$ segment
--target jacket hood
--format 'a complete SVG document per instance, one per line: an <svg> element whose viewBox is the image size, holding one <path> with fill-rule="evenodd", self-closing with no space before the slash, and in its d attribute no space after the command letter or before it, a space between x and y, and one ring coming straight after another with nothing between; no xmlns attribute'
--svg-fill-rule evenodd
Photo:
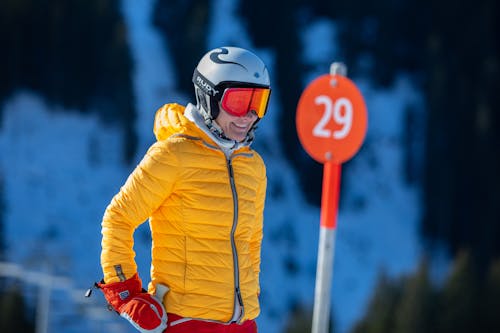
<svg viewBox="0 0 500 333"><path fill-rule="evenodd" d="M153 131L158 141L161 141L166 139L172 135L178 133L185 133L190 130L188 129L193 127L192 122L184 116L185 107L181 105L174 103L166 104L162 107L156 112Z"/></svg>

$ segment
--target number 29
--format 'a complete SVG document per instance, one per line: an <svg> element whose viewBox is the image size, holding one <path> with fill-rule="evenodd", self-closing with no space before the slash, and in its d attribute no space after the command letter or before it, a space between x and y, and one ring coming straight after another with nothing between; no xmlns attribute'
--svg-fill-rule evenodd
<svg viewBox="0 0 500 333"><path fill-rule="evenodd" d="M315 104L325 106L322 116L313 129L313 135L317 137L326 138L332 137L339 140L345 138L349 133L352 127L353 111L352 104L349 99L343 97L339 98L333 102L329 96L323 95L315 97ZM325 127L329 122L331 118L338 124L342 126L339 130L332 131Z"/></svg>

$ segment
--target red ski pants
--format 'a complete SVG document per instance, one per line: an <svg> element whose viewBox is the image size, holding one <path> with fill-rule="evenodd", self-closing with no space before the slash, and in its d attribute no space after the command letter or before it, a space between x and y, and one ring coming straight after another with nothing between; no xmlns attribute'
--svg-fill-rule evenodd
<svg viewBox="0 0 500 333"><path fill-rule="evenodd" d="M195 320L188 320L184 321L182 317L174 314L168 313L168 328L162 333L194 333L192 332L201 333L257 333L257 326L255 320L248 320L241 324L225 324Z"/></svg>

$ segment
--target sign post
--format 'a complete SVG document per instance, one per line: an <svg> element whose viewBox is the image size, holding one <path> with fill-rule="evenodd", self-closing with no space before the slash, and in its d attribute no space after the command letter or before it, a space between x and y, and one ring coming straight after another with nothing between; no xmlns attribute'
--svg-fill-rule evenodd
<svg viewBox="0 0 500 333"><path fill-rule="evenodd" d="M296 123L299 140L308 154L318 162L324 164L323 175L319 241L312 329L312 333L327 333L329 329L331 284L332 280L338 205L340 193L341 163L350 159L359 149L364 139L367 128L367 113L363 97L357 87L346 76L346 67L341 63L332 63L330 73L319 77L310 83L303 92L298 103L296 117Z"/></svg>

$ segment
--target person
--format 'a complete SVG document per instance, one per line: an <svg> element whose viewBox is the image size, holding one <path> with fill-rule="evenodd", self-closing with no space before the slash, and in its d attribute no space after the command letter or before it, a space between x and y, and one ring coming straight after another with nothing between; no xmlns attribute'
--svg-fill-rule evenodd
<svg viewBox="0 0 500 333"><path fill-rule="evenodd" d="M260 155L251 148L257 124L265 115L271 90L268 70L262 60L249 50L228 46L211 50L202 57L192 75L197 105L188 103L186 107L174 103L165 105L156 112L153 130L157 139L105 210L102 222L102 243L101 262L104 278L98 286L113 309L142 332L223 332L244 333L257 332L256 318L260 311L259 299L260 289L259 281L261 246L263 235L263 215L267 182L265 165ZM142 289L142 279L138 276L133 247L133 231L149 218L152 240L150 281L147 291Z"/></svg>

